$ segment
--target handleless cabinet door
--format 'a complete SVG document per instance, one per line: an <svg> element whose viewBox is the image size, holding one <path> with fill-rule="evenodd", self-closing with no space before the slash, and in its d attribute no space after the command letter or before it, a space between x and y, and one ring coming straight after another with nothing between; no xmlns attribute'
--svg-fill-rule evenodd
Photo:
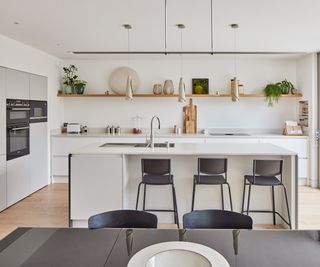
<svg viewBox="0 0 320 267"><path fill-rule="evenodd" d="M11 160L7 161L7 206L10 206L21 200L30 194L30 156L29 155L21 157Z"/></svg>
<svg viewBox="0 0 320 267"><path fill-rule="evenodd" d="M167 23L168 41L167 39L168 47L168 51L181 51L181 31L177 28L176 24L183 24L187 27L182 30L183 50L186 51L211 51L211 0L167 0L167 10L168 14Z"/></svg>
<svg viewBox="0 0 320 267"><path fill-rule="evenodd" d="M39 100L46 101L47 99L47 79L46 77L32 74L30 74L30 99L33 100Z"/></svg>
<svg viewBox="0 0 320 267"><path fill-rule="evenodd" d="M5 88L5 70L4 68L0 68L0 155L6 153L6 107Z"/></svg>
<svg viewBox="0 0 320 267"><path fill-rule="evenodd" d="M112 156L105 155L101 156L91 155L76 155L71 157L71 178L70 182L71 202L71 220L86 220L92 215L107 211L122 209L122 175L123 173L122 156Z"/></svg>
<svg viewBox="0 0 320 267"><path fill-rule="evenodd" d="M48 152L47 129L47 124L45 121L40 123L34 123L30 124L30 160L31 164L30 175L30 189L32 193L47 185L48 183L48 157L47 150Z"/></svg>
<svg viewBox="0 0 320 267"><path fill-rule="evenodd" d="M6 183L6 157L7 156L4 155L0 156L0 211L1 211L5 209L7 205L6 204Z"/></svg>
<svg viewBox="0 0 320 267"><path fill-rule="evenodd" d="M29 74L24 72L19 71L10 69L6 69L6 97L10 99L29 99L30 92L29 91Z"/></svg>

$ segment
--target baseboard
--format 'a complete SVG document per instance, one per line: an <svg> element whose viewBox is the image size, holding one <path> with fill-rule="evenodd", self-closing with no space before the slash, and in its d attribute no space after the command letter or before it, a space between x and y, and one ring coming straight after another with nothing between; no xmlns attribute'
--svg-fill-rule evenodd
<svg viewBox="0 0 320 267"><path fill-rule="evenodd" d="M52 179L52 183L66 183L70 182L68 180L68 176L53 176L51 177Z"/></svg>

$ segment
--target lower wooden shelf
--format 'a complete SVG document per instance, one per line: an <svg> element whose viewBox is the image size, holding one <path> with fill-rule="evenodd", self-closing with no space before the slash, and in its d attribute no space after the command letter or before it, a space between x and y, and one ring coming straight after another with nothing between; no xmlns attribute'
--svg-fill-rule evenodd
<svg viewBox="0 0 320 267"><path fill-rule="evenodd" d="M58 93L57 96L60 97L64 97L68 98L73 97L111 97L109 98L116 97L125 97L125 95L121 94L122 95L116 94L92 93L82 94L68 94ZM231 97L231 95L229 94L186 94L186 97L203 98L226 97ZM140 93L142 94L134 94L133 97L150 97L157 98L178 97L178 94L168 95L161 94L161 95L150 94L146 94ZM240 94L240 97L264 97L266 96L262 93L255 93L251 94ZM303 94L283 94L282 97L289 98L298 98L303 97Z"/></svg>

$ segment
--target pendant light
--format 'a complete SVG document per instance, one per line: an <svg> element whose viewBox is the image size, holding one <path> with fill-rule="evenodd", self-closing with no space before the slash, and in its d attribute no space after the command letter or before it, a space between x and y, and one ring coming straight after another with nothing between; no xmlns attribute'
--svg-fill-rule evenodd
<svg viewBox="0 0 320 267"><path fill-rule="evenodd" d="M133 94L132 81L132 77L128 74L126 82L126 95L125 99L128 100L133 100ZM128 68L130 65L130 31L132 28L133 27L129 24L124 24L123 26L127 31L127 40L128 58L127 57L128 63L127 61Z"/></svg>
<svg viewBox="0 0 320 267"><path fill-rule="evenodd" d="M230 26L234 31L234 77L232 81L231 79L231 98L233 102L239 102L240 98L239 97L239 86L237 76L237 37L236 32L239 27L239 25L237 24L231 24Z"/></svg>
<svg viewBox="0 0 320 267"><path fill-rule="evenodd" d="M179 90L178 101L182 103L186 102L185 84L183 78L183 53L182 55L183 49L183 30L185 29L185 25L183 24L177 24L177 26L180 30L180 48L181 52L180 57L180 75L179 86Z"/></svg>

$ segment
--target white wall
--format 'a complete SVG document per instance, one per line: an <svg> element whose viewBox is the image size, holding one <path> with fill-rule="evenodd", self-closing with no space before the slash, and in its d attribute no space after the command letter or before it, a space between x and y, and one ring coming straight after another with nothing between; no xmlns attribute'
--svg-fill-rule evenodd
<svg viewBox="0 0 320 267"><path fill-rule="evenodd" d="M317 76L317 59L316 54L309 54L309 55L302 57L297 60L297 85L299 88L303 88L304 96L302 100L308 100L309 114L309 153L310 157L309 164L309 169L310 171L308 184L309 184L313 187L317 187L318 183L318 177L317 172L318 167L317 150L318 150L315 133L317 129L317 117L318 119L317 110L318 103Z"/></svg>
<svg viewBox="0 0 320 267"><path fill-rule="evenodd" d="M61 63L62 61L55 57L9 38L0 35L0 66L11 68L36 74L48 77L48 93L49 111L48 109L49 117L49 129L58 128L63 118L63 100L56 98L57 91L60 86L60 75Z"/></svg>
<svg viewBox="0 0 320 267"><path fill-rule="evenodd" d="M181 125L182 121L182 105L173 98L136 98L132 102L119 98L114 99L100 98L90 98L74 99L64 99L65 122L80 122L92 127L102 127L108 124L114 124L123 127L133 127L132 117L139 114L144 118L142 127L149 127L150 118L155 114L159 115L163 127L173 127L174 124ZM195 98L194 102L198 105L198 128L282 128L285 120L297 120L297 102L293 99L283 99L271 109L263 98L242 98L240 103L233 103L229 98L203 99ZM238 63L238 76L246 93L261 92L267 83L280 81L286 78L296 84L296 60L292 58L287 58L271 56L239 56ZM183 73L186 83L187 91L191 92L191 78L209 78L210 93L216 92L225 93L229 92L229 81L234 75L233 56L205 56L184 56ZM141 87L139 92L152 92L153 83L163 83L165 79L173 79L176 93L180 74L180 63L179 56L171 55L169 56L134 56L130 62L130 66L138 72L141 80ZM65 60L64 65L74 64L78 67L80 78L88 81L87 92L105 92L108 88L108 77L115 68L128 64L126 57L114 57L109 59L95 60Z"/></svg>

